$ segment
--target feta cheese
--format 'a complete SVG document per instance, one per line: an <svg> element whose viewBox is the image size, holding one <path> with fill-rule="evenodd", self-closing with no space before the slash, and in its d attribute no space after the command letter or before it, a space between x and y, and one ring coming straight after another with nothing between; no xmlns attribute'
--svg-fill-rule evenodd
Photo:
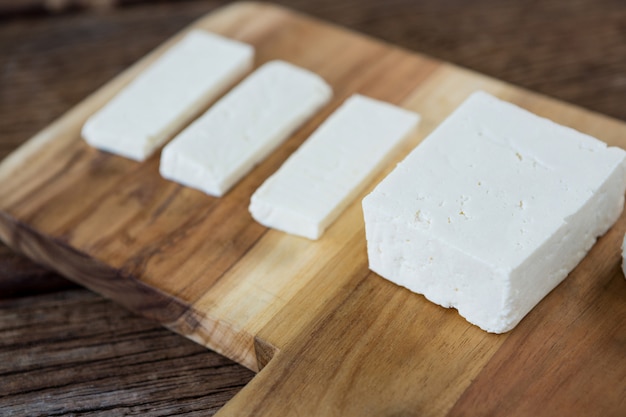
<svg viewBox="0 0 626 417"><path fill-rule="evenodd" d="M389 104L359 95L354 95L332 114L281 167L277 172L267 179L261 187L252 195L250 209L252 216L263 225L311 239L318 239L326 229L379 169L385 158L417 125L419 118L417 114Z"/></svg>
<svg viewBox="0 0 626 417"><path fill-rule="evenodd" d="M82 136L91 146L139 161L145 160L163 143L179 130L200 110L207 105L235 81L243 76L252 67L254 51L252 46L199 30L194 30L170 49L112 99L103 108L88 119L82 130Z"/></svg>
<svg viewBox="0 0 626 417"><path fill-rule="evenodd" d="M470 322L489 332L500 333L510 330L579 263L598 237L610 228L622 211L626 185L625 152L589 136L547 120L481 92L472 95L366 197L363 203L370 268L384 278L409 289L444 307L453 307Z"/></svg>
<svg viewBox="0 0 626 417"><path fill-rule="evenodd" d="M262 66L230 92L166 146L162 152L160 170L162 176L214 196L221 196L225 193L256 164L263 159L303 123L329 101L333 91L322 78L313 73L282 61L272 61Z"/></svg>

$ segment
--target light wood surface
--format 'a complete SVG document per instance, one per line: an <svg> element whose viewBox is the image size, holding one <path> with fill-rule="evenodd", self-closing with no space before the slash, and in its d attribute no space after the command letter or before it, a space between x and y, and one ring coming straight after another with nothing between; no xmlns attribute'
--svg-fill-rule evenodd
<svg viewBox="0 0 626 417"><path fill-rule="evenodd" d="M468 71L424 57L271 6L240 3L198 21L197 26L254 44L257 49L257 65L277 57L314 70L335 88L335 100L221 200L163 181L158 174L158 155L142 165L90 149L78 136L82 122L163 49L143 60L31 140L0 165L0 233L9 246L148 317L255 370L264 370L220 412L224 415L326 414L331 415L478 414L554 414L554 410L618 415L625 410L626 283L619 269L619 243L624 231L624 215L565 282L546 298L511 334L489 335L468 324L453 311L442 309L368 272L360 204L357 199L317 243L267 230L253 221L246 210L250 195L336 106L354 91L413 109L423 116L419 131L396 157L404 155L472 91L480 88L619 146L626 147L626 126L621 122L545 98Z"/></svg>

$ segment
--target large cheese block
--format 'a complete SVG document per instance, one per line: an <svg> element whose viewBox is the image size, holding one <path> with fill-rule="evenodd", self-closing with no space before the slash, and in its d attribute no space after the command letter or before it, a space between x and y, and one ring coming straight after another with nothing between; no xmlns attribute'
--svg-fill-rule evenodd
<svg viewBox="0 0 626 417"><path fill-rule="evenodd" d="M470 322L489 332L502 333L511 329L579 263L598 237L607 231L622 211L626 184L625 152L577 131L554 123L482 92L472 95L388 175L363 201L370 268L383 277L445 307L454 307Z"/></svg>
<svg viewBox="0 0 626 417"><path fill-rule="evenodd" d="M252 46L200 30L193 30L170 49L119 93L100 110L89 118L82 129L82 136L91 146L135 160L143 161L184 126L190 119L247 72L253 65L254 50Z"/></svg>
<svg viewBox="0 0 626 417"><path fill-rule="evenodd" d="M319 238L325 230L354 198L371 177L377 172L388 156L417 125L420 117L415 113L390 104L359 95L354 95L344 102L305 142L281 167L277 172L267 179L252 196L249 209L253 217L262 224L285 232L314 240Z"/></svg>
<svg viewBox="0 0 626 417"><path fill-rule="evenodd" d="M222 196L256 164L262 160L288 137L296 129L329 101L332 95L332 89L321 77L309 71L282 61L273 61L263 65L243 81L194 122L164 148L161 157L160 173L163 177L197 189L214 196Z"/></svg>

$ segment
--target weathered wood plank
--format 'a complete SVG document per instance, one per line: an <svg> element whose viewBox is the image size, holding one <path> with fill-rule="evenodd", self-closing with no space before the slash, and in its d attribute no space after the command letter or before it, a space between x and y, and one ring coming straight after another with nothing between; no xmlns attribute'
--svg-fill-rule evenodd
<svg viewBox="0 0 626 417"><path fill-rule="evenodd" d="M153 322L148 321L115 306L111 302L85 290L73 290L53 294L0 301L0 376L2 383L0 406L3 415L108 415L148 414L153 416L179 414L198 416L211 415L252 377L252 372L196 344L184 340Z"/></svg>

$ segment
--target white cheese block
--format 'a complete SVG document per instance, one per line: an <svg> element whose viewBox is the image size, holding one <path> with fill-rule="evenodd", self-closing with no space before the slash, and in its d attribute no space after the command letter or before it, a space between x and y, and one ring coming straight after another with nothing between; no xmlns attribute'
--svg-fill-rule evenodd
<svg viewBox="0 0 626 417"><path fill-rule="evenodd" d="M332 95L332 89L322 78L311 72L282 61L272 61L260 67L187 128L164 148L161 157L160 173L163 177L197 189L214 196L222 196L257 163L263 159L289 136L296 129L328 102Z"/></svg>
<svg viewBox="0 0 626 417"><path fill-rule="evenodd" d="M417 114L389 104L359 95L354 95L332 114L281 167L277 172L267 179L261 187L252 195L250 209L252 216L261 224L292 234L315 240L319 237L378 170L388 154L415 128L419 120Z"/></svg>
<svg viewBox="0 0 626 417"><path fill-rule="evenodd" d="M249 70L253 63L254 49L249 45L203 31L193 30L160 57L102 108L88 119L82 130L82 136L91 146L139 161L145 160L163 143L190 121L191 117L208 104Z"/></svg>
<svg viewBox="0 0 626 417"><path fill-rule="evenodd" d="M510 330L579 263L598 237L607 231L622 211L626 185L625 152L584 134L537 116L482 92L472 95L366 197L363 203L370 268L384 278L409 289L444 307L453 307L470 322L489 332L500 333Z"/></svg>

